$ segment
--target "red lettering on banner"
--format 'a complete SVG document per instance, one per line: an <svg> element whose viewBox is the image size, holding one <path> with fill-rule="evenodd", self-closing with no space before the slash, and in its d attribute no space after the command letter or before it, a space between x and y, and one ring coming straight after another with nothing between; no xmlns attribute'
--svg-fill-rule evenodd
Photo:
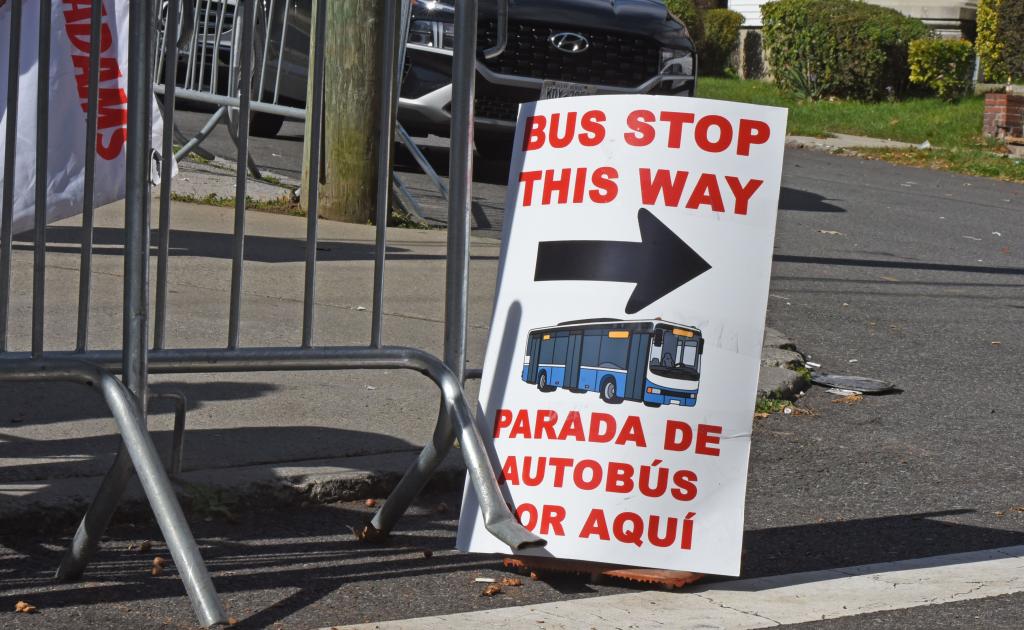
<svg viewBox="0 0 1024 630"><path fill-rule="evenodd" d="M605 129L602 123L606 120L605 114L597 109L584 113L581 122L581 127L587 132L580 135L579 138L581 145L589 147L595 146L603 142L605 135Z"/></svg>
<svg viewBox="0 0 1024 630"><path fill-rule="evenodd" d="M618 195L617 170L611 167L600 167L591 171L584 167L568 168L522 171L518 177L523 192L522 203L524 207L535 205L537 201L536 188L540 188L540 205L565 204L570 201L570 190L573 203L582 203L587 195L593 203L606 203L612 201Z"/></svg>
<svg viewBox="0 0 1024 630"><path fill-rule="evenodd" d="M702 173L699 178L686 204L686 208L695 210L699 209L701 205L709 205L711 209L716 212L724 212L724 207L716 176L709 173Z"/></svg>
<svg viewBox="0 0 1024 630"><path fill-rule="evenodd" d="M101 6L101 17L99 48L99 85L97 89L97 116L96 153L105 160L113 160L122 154L127 138L128 96L119 81L124 75L118 63L116 52L108 54L113 45L113 38L110 26L106 21L107 14L105 6ZM89 0L64 1L65 30L69 41L77 52L71 55L71 61L75 69L76 84L83 112L88 111L90 69L91 29L91 16L93 1Z"/></svg>

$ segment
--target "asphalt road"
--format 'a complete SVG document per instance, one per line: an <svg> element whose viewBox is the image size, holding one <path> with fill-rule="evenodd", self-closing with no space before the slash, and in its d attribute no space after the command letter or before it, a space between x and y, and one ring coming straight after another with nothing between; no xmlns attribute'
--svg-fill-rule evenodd
<svg viewBox="0 0 1024 630"><path fill-rule="evenodd" d="M1024 544L1024 413L1020 405L1024 318L1024 186L799 150L789 150L786 159L768 322L795 340L800 350L831 372L880 378L897 383L900 393L839 405L822 388L814 388L801 403L812 415L774 415L755 422L747 510L744 575L754 577ZM267 513L230 505L231 519L214 509L195 528L217 583L239 627L308 627L389 619L605 594L629 588L620 584L590 585L571 576L526 583L496 598L481 598L473 577L503 575L497 559L450 552L459 495L450 493L427 497L386 547L366 547L353 542L350 532L370 510L359 504L341 504ZM127 552L128 542L160 538L152 523L120 523L112 532L84 587L49 587L48 576L70 531L0 535L0 588L4 603L27 591L43 613L35 616L0 613L4 627L176 627L192 617L173 571L155 578L147 574L152 555ZM816 627L1019 627L1023 598L1013 595L957 604L932 606L812 624ZM295 165L298 141L254 141L254 152ZM478 187L489 195L500 195L501 185Z"/></svg>

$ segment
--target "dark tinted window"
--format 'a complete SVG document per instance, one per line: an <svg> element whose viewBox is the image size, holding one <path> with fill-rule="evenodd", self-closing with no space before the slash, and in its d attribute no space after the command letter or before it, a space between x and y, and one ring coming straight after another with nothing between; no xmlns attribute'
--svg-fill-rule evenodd
<svg viewBox="0 0 1024 630"><path fill-rule="evenodd" d="M607 368L626 369L629 339L627 338L615 338L603 337L599 357L599 363L600 367Z"/></svg>
<svg viewBox="0 0 1024 630"><path fill-rule="evenodd" d="M549 338L541 342L541 345L539 363L546 364L552 363L552 359L554 347L554 340Z"/></svg>
<svg viewBox="0 0 1024 630"><path fill-rule="evenodd" d="M598 359L602 336L596 335L586 334L583 339L581 361L581 365L594 367L598 366Z"/></svg>
<svg viewBox="0 0 1024 630"><path fill-rule="evenodd" d="M552 363L559 364L566 364L566 359L568 344L568 336L561 336L554 339L554 346Z"/></svg>

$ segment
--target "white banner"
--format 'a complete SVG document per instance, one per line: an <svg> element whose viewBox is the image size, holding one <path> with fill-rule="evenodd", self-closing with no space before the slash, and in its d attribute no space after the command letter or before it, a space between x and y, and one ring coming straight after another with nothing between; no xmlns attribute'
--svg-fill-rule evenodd
<svg viewBox="0 0 1024 630"><path fill-rule="evenodd" d="M47 223L81 213L83 207L89 67L91 0L64 1L54 0L52 4L51 25L47 197ZM129 0L105 0L102 12L95 174L95 207L124 198L128 107L127 82ZM28 230L33 226L36 170L38 35L39 3L23 2L20 56L13 226L14 234ZM11 4L0 2L0 161L3 157L6 143L8 69L10 52ZM162 121L154 100L153 147L160 148ZM0 186L5 170L0 166Z"/></svg>
<svg viewBox="0 0 1024 630"><path fill-rule="evenodd" d="M507 199L498 289L480 392L480 430L488 439L499 480L522 525L547 539L547 547L518 553L632 566L733 575L739 573L748 456L767 301L786 126L786 110L728 102L661 96L585 96L541 101L521 107ZM511 550L486 531L472 487L467 486L457 544L464 551L510 554Z"/></svg>

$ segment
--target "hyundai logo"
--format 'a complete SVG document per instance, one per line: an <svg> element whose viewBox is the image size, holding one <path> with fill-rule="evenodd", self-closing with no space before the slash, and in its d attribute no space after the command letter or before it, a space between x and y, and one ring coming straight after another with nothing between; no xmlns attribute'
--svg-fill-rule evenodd
<svg viewBox="0 0 1024 630"><path fill-rule="evenodd" d="M551 35L548 39L549 43L555 48L565 53L576 54L584 52L589 48L590 44L589 40L581 34L569 32L562 32Z"/></svg>

